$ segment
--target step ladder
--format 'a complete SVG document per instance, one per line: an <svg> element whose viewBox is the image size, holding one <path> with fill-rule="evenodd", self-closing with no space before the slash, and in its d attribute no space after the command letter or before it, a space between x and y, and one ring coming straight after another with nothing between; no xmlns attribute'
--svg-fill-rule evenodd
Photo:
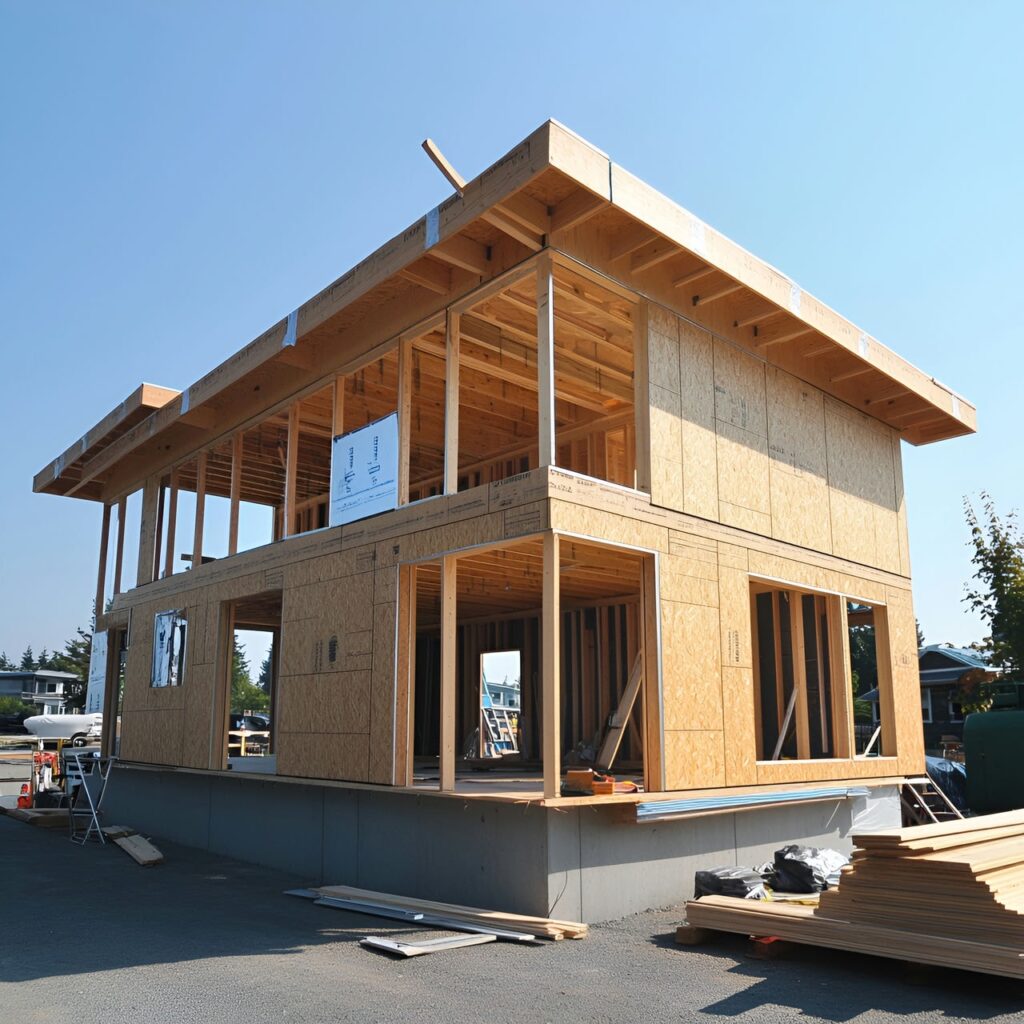
<svg viewBox="0 0 1024 1024"><path fill-rule="evenodd" d="M510 709L500 706L494 706L488 699L481 711L486 734L484 740L484 756L490 757L518 753L518 747L516 735L516 726L509 713Z"/></svg>
<svg viewBox="0 0 1024 1024"><path fill-rule="evenodd" d="M905 826L922 825L963 818L961 813L929 776L925 776L905 779L900 788L900 796Z"/></svg>

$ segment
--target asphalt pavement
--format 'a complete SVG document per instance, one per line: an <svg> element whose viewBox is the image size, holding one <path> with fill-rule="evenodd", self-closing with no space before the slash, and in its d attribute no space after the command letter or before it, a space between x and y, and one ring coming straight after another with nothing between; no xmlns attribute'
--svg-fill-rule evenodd
<svg viewBox="0 0 1024 1024"><path fill-rule="evenodd" d="M61 831L43 830L0 816L0 875L6 882L0 909L0 1022L97 1024L224 1024L375 1022L620 1022L740 1021L873 1022L955 1020L1020 1022L1024 1011L1024 983L959 972L915 967L889 960L797 947L771 962L751 958L747 941L733 936L697 949L674 946L673 935L681 910L651 912L593 928L588 939L522 947L501 943L456 949L406 961L360 947L364 935L410 936L407 924L327 909L283 894L283 890L315 882L153 839L166 854L165 864L141 868L117 847L74 846Z"/></svg>

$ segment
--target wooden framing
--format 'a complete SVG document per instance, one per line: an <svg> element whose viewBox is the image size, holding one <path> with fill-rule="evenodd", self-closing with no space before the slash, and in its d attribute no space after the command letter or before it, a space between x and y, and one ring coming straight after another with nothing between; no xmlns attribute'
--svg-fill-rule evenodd
<svg viewBox="0 0 1024 1024"><path fill-rule="evenodd" d="M207 771L223 768L224 685L233 602L252 592L281 591L279 774L369 785L414 785L417 616L430 617L440 643L439 792L458 796L464 663L481 645L465 629L487 630L514 611L530 625L524 725L544 771L528 798L560 801L563 736L608 714L620 687L625 652L643 651L640 714L630 721L624 749L642 749L648 793L882 778L921 770L915 683L909 663L914 644L900 442L924 443L973 430L974 407L553 122L431 214L184 392L142 394L127 412L111 415L37 476L35 488L104 502L97 601L102 612L112 507L119 509L110 623L136 612L126 694L124 758ZM332 438L396 408L400 427L397 509L338 528L323 522ZM777 760L760 737L759 627L751 584L790 594L793 688L782 685L781 649L775 652L777 728L791 699L795 741ZM882 757L856 758L845 596L874 608L883 718ZM189 609L189 684L176 694L141 687L154 610ZM280 542L239 553L239 507L244 500L274 507ZM124 594L121 585L127 495L143 487L137 588ZM227 557L203 564L205 495L230 498ZM174 575L179 490L196 489L192 572ZM574 542L630 551L629 600L616 588L619 554L595 569L566 556ZM825 652L830 672L831 730L823 730Z"/></svg>
<svg viewBox="0 0 1024 1024"><path fill-rule="evenodd" d="M536 308L537 312L538 419L539 466L547 466L556 464L555 425L555 370L554 341L555 337L554 314L554 289L551 259L549 254L544 254L537 262Z"/></svg>
<svg viewBox="0 0 1024 1024"><path fill-rule="evenodd" d="M94 603L94 615L98 618L104 613L106 580L110 526L110 516L111 506L104 503L102 514L100 543L96 591Z"/></svg>
<svg viewBox="0 0 1024 1024"><path fill-rule="evenodd" d="M455 785L456 736L455 729L456 678L457 560L453 555L443 557L441 564L441 682L440 715L440 774L439 789L444 792L454 791Z"/></svg>
<svg viewBox="0 0 1024 1024"><path fill-rule="evenodd" d="M543 611L541 627L542 643L541 671L542 675L542 740L543 762L543 794L546 799L560 796L561 776L561 700L560 667L561 648L560 633L559 536L555 533L546 533L543 540Z"/></svg>

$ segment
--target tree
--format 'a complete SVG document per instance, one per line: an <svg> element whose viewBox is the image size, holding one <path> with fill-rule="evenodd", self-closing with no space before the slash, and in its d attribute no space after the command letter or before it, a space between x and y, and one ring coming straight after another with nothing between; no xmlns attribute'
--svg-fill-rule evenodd
<svg viewBox="0 0 1024 1024"><path fill-rule="evenodd" d="M36 667L35 659L31 645L28 645L22 655L19 668L23 671L34 671Z"/></svg>
<svg viewBox="0 0 1024 1024"><path fill-rule="evenodd" d="M92 632L78 627L75 636L66 641L63 651L54 655L52 660L54 670L72 673L78 678L73 681L66 681L64 688L66 706L68 710L84 708L87 688L92 648ZM93 616L91 626L96 622Z"/></svg>
<svg viewBox="0 0 1024 1024"><path fill-rule="evenodd" d="M925 636L921 627L919 620L915 619L916 635L918 648L919 650L925 646Z"/></svg>
<svg viewBox="0 0 1024 1024"><path fill-rule="evenodd" d="M268 652L261 665L259 675L257 681L257 686L268 694L270 693L272 678L272 652Z"/></svg>
<svg viewBox="0 0 1024 1024"><path fill-rule="evenodd" d="M5 652L0 652L0 671L11 671L16 670L17 666L8 657Z"/></svg>
<svg viewBox="0 0 1024 1024"><path fill-rule="evenodd" d="M35 713L33 706L22 701L20 698L11 696L0 696L0 715L21 715L25 717L29 717Z"/></svg>
<svg viewBox="0 0 1024 1024"><path fill-rule="evenodd" d="M231 708L232 712L251 711L266 711L269 707L269 694L252 683L247 657L236 636L233 642L231 684Z"/></svg>
<svg viewBox="0 0 1024 1024"><path fill-rule="evenodd" d="M982 509L979 517L968 498L964 499L965 513L971 535L970 543L974 550L972 561L976 569L972 578L977 584L967 583L965 602L978 613L990 630L985 642L992 666L1002 670L1005 679L1013 681L1024 680L1024 542L1014 512L1001 520L990 496L982 491Z"/></svg>

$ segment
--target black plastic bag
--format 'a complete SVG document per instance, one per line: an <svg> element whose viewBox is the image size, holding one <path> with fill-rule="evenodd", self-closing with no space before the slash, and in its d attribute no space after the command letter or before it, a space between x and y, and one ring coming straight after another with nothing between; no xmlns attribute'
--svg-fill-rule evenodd
<svg viewBox="0 0 1024 1024"><path fill-rule="evenodd" d="M839 872L848 862L848 858L834 850L790 845L775 852L774 864L775 872L774 888L780 892L803 893L819 892L838 884Z"/></svg>
<svg viewBox="0 0 1024 1024"><path fill-rule="evenodd" d="M766 895L762 878L756 871L742 867L728 866L695 872L695 898L708 895L719 895L750 899L765 899Z"/></svg>

